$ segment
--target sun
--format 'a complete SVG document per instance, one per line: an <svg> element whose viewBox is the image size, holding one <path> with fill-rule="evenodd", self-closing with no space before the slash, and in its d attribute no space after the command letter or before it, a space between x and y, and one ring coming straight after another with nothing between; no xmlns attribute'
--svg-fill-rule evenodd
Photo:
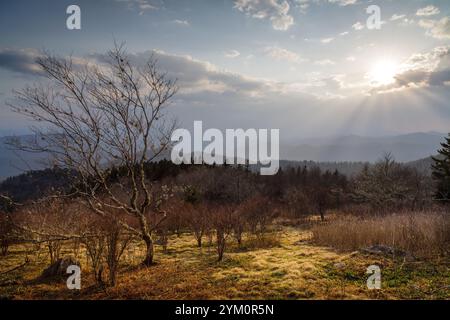
<svg viewBox="0 0 450 320"><path fill-rule="evenodd" d="M393 83L395 80L395 76L398 71L398 65L393 61L388 59L384 59L379 61L375 63L369 73L368 77L372 84L377 86L382 85L387 85Z"/></svg>

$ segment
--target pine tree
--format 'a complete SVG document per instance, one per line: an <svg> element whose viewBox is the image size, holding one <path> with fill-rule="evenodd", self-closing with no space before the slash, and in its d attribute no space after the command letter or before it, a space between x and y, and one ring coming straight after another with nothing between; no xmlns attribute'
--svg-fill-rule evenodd
<svg viewBox="0 0 450 320"><path fill-rule="evenodd" d="M435 195L436 199L445 203L450 203L450 132L449 136L445 138L445 142L441 143L442 149L438 150L439 156L435 157L432 157L434 163L432 166L433 172L433 176L437 182L437 190Z"/></svg>

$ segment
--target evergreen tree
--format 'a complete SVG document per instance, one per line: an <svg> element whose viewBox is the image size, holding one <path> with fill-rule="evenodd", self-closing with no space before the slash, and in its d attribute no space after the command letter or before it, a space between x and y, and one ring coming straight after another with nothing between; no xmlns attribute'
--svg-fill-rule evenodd
<svg viewBox="0 0 450 320"><path fill-rule="evenodd" d="M450 203L450 132L449 136L445 138L445 142L441 143L442 149L438 150L439 156L435 157L432 157L434 163L432 166L433 172L433 176L437 182L437 190L435 195L436 199L445 203Z"/></svg>

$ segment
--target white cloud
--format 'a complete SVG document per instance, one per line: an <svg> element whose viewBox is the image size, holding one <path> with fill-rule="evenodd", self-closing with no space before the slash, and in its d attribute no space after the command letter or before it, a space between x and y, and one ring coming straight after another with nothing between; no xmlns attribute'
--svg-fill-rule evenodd
<svg viewBox="0 0 450 320"><path fill-rule="evenodd" d="M423 53L417 53L413 55L403 63L401 68L404 70L420 70L430 72L436 69L443 61L445 59L450 62L450 46L440 46L435 48L429 52Z"/></svg>
<svg viewBox="0 0 450 320"><path fill-rule="evenodd" d="M402 19L403 19L407 16L403 14L401 15L395 14L391 16L390 21L396 21Z"/></svg>
<svg viewBox="0 0 450 320"><path fill-rule="evenodd" d="M352 27L353 29L358 31L364 29L364 25L360 22L358 22L352 25Z"/></svg>
<svg viewBox="0 0 450 320"><path fill-rule="evenodd" d="M129 9L138 10L140 15L143 15L146 11L159 9L162 5L161 0L158 0L158 4L156 0L115 0L118 2L126 3Z"/></svg>
<svg viewBox="0 0 450 320"><path fill-rule="evenodd" d="M350 32L346 31L339 34L341 36L345 36L349 34L349 33Z"/></svg>
<svg viewBox="0 0 450 320"><path fill-rule="evenodd" d="M421 20L419 21L419 25L427 30L426 34L434 38L439 39L450 39L450 17L445 17L439 20Z"/></svg>
<svg viewBox="0 0 450 320"><path fill-rule="evenodd" d="M190 24L189 21L185 20L181 20L175 19L177 20L173 20L172 22L178 25L187 27L191 25Z"/></svg>
<svg viewBox="0 0 450 320"><path fill-rule="evenodd" d="M276 60L282 61L286 61L295 63L299 63L303 61L305 61L296 53L283 48L272 46L271 47L267 47L263 50L267 55Z"/></svg>
<svg viewBox="0 0 450 320"><path fill-rule="evenodd" d="M356 58L353 56L348 56L346 59L347 61L352 62L356 61Z"/></svg>
<svg viewBox="0 0 450 320"><path fill-rule="evenodd" d="M240 52L236 50L231 50L227 52L224 53L226 54L224 54L226 58L236 58L240 56Z"/></svg>
<svg viewBox="0 0 450 320"><path fill-rule="evenodd" d="M340 6L344 6L353 5L357 3L357 0L328 0L328 2L332 3L336 3Z"/></svg>
<svg viewBox="0 0 450 320"><path fill-rule="evenodd" d="M405 18L398 24L401 26L409 26L415 24L415 20L413 19Z"/></svg>
<svg viewBox="0 0 450 320"><path fill-rule="evenodd" d="M335 39L331 37L329 38L324 38L320 40L322 42L320 43L327 44L333 41Z"/></svg>
<svg viewBox="0 0 450 320"><path fill-rule="evenodd" d="M440 12L439 8L436 7L432 5L429 5L425 7L418 10L416 13L417 16L431 16L439 14Z"/></svg>
<svg viewBox="0 0 450 320"><path fill-rule="evenodd" d="M321 66L326 66L335 65L335 61L334 63L333 61L329 59L325 59L323 60L319 60L314 62L314 64Z"/></svg>
<svg viewBox="0 0 450 320"><path fill-rule="evenodd" d="M253 18L260 19L266 19L270 20L274 29L284 31L289 29L294 23L293 17L289 14L290 8L289 2L285 0L235 0L234 7L240 11Z"/></svg>

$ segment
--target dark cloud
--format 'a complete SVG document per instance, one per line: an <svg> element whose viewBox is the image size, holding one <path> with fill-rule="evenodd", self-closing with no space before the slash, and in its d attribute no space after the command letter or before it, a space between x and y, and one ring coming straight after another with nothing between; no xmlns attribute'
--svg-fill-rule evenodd
<svg viewBox="0 0 450 320"><path fill-rule="evenodd" d="M450 82L450 69L444 69L446 70L442 70L434 72L430 75L429 82L430 85L435 86L441 86L446 84Z"/></svg>
<svg viewBox="0 0 450 320"><path fill-rule="evenodd" d="M207 62L196 60L189 56L185 56L170 54L157 50L152 50L128 55L132 63L139 66L144 66L151 56L156 60L160 69L166 71L169 78L177 79L180 88L185 92L198 92L211 91L224 93L230 91L243 93L260 92L268 88L268 83L261 80L249 78L238 74L222 70ZM91 57L102 63L107 61L106 55L92 55Z"/></svg>
<svg viewBox="0 0 450 320"><path fill-rule="evenodd" d="M408 70L396 76L396 85L399 86L407 86L413 84L424 84L429 81L428 80L430 76L430 72L428 72L421 70Z"/></svg>
<svg viewBox="0 0 450 320"><path fill-rule="evenodd" d="M249 94L255 92L262 92L269 87L268 82L243 76L238 74L222 70L207 62L196 60L189 56L183 56L170 54L156 50L132 54L128 54L133 65L144 66L148 59L152 56L157 60L159 68L167 73L168 77L177 80L181 89L186 92L203 92L210 91L223 93L226 92L238 92L244 94ZM37 50L31 49L0 49L0 68L23 74L32 75L42 75L42 71L36 61L41 55ZM89 62L93 62L99 64L103 64L107 62L107 55L94 54L90 55L86 58L73 57L72 61L75 67L77 67Z"/></svg>
<svg viewBox="0 0 450 320"><path fill-rule="evenodd" d="M39 53L35 50L21 49L17 50L13 49L0 49L0 67L7 70L20 73L34 75L40 75L42 72L40 68L36 63L36 59L39 57Z"/></svg>
<svg viewBox="0 0 450 320"><path fill-rule="evenodd" d="M413 85L432 86L440 86L447 85L450 81L450 69L443 69L445 70L440 70L429 72L424 71L420 70L413 70L405 72L401 74L396 77L397 84L400 86L409 86Z"/></svg>

